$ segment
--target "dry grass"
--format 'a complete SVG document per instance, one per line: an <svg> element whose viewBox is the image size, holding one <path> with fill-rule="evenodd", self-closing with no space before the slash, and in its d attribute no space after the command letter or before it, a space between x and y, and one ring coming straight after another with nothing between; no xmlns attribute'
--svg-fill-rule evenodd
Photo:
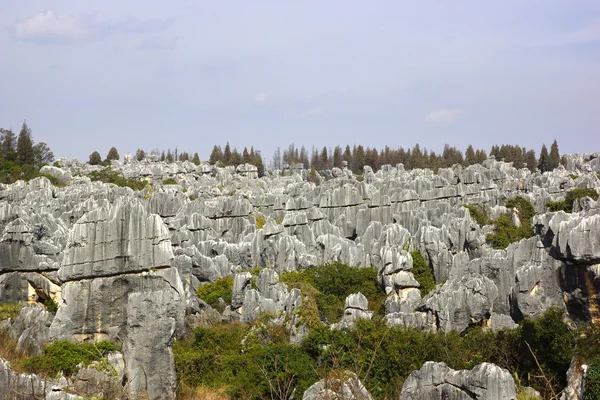
<svg viewBox="0 0 600 400"><path fill-rule="evenodd" d="M212 388L203 386L195 387L190 387L184 384L178 391L177 399L182 400L231 400L231 397L225 393L225 388L221 388L217 389Z"/></svg>
<svg viewBox="0 0 600 400"><path fill-rule="evenodd" d="M0 331L0 357L10 362L13 370L20 372L25 372L22 366L22 364L26 356L17 351L16 347L17 343L10 338L7 332L3 331Z"/></svg>

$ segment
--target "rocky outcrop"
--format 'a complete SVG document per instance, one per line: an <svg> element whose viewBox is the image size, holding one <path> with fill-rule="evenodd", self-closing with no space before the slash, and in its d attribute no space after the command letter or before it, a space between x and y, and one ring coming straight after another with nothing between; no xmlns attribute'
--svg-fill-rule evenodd
<svg viewBox="0 0 600 400"><path fill-rule="evenodd" d="M334 376L318 381L307 389L303 395L302 400L372 400L372 397L357 376L353 373L349 371L342 371L339 376Z"/></svg>
<svg viewBox="0 0 600 400"><path fill-rule="evenodd" d="M403 400L445 399L452 400L463 400L478 399L499 400L504 399L508 400L517 398L514 380L509 372L493 364L483 363L476 366L471 370L464 370L456 371L448 367L445 363L428 361L424 364L420 370L412 372L404 383L399 398Z"/></svg>
<svg viewBox="0 0 600 400"><path fill-rule="evenodd" d="M45 380L33 374L23 374L12 370L8 361L0 358L0 400L24 400L35 399L58 400L72 400L83 399L79 396L67 393L63 389L67 381L51 380Z"/></svg>

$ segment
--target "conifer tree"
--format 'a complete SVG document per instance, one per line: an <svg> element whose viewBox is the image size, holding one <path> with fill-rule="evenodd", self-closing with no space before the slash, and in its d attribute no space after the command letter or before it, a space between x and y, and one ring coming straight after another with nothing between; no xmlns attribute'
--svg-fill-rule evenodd
<svg viewBox="0 0 600 400"><path fill-rule="evenodd" d="M115 147L111 147L106 157L106 159L107 161L118 160L120 159L120 156L116 148Z"/></svg>
<svg viewBox="0 0 600 400"><path fill-rule="evenodd" d="M16 135L11 131L13 130L8 130L0 129L1 132L0 137L0 151L4 156L4 161L16 161L17 157L17 153L16 149L17 147L17 139Z"/></svg>
<svg viewBox="0 0 600 400"><path fill-rule="evenodd" d="M538 163L538 167L542 173L548 171L549 171L548 160L549 154L548 156L548 151L545 144L543 144L540 153L540 155Z"/></svg>
<svg viewBox="0 0 600 400"><path fill-rule="evenodd" d="M94 151L94 152L90 154L89 159L89 164L92 165L98 165L102 163L102 159L100 154L98 151Z"/></svg>
<svg viewBox="0 0 600 400"><path fill-rule="evenodd" d="M559 166L560 162L560 156L557 142L555 139L550 148L550 152L548 156L548 162L547 162L549 170L553 170Z"/></svg>
<svg viewBox="0 0 600 400"><path fill-rule="evenodd" d="M223 154L222 150L220 146L215 145L210 155L209 159L209 163L212 165L216 164L218 162L223 162Z"/></svg>
<svg viewBox="0 0 600 400"><path fill-rule="evenodd" d="M24 121L20 132L17 141L17 160L18 164L23 165L27 164L29 165L33 165L35 161L34 149L33 148L33 143L31 135L31 131L27 125L26 121Z"/></svg>
<svg viewBox="0 0 600 400"><path fill-rule="evenodd" d="M200 160L199 156L197 152L195 152L193 157L192 159L192 163L196 165L200 165Z"/></svg>

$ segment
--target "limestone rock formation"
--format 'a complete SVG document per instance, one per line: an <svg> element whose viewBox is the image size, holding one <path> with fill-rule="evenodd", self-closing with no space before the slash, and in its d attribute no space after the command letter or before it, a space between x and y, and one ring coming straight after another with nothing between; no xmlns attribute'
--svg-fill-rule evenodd
<svg viewBox="0 0 600 400"><path fill-rule="evenodd" d="M448 367L445 363L428 361L417 371L412 372L404 383L399 398L403 400L447 399L454 400L484 399L491 400L508 400L516 398L516 390L514 380L509 372L493 364L483 363L476 366L471 370L464 370L456 371Z"/></svg>

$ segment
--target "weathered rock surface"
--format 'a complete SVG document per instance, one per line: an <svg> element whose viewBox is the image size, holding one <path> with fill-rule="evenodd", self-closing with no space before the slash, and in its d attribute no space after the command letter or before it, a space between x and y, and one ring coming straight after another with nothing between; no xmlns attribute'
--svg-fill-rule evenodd
<svg viewBox="0 0 600 400"><path fill-rule="evenodd" d="M327 380L323 379L310 386L303 394L302 400L372 400L372 397L357 376L353 373L349 371L342 371L343 377L331 377Z"/></svg>
<svg viewBox="0 0 600 400"><path fill-rule="evenodd" d="M476 366L471 370L463 370L457 371L450 368L444 363L427 361L420 370L412 372L404 383L399 399L404 400L420 400L433 399L463 400L478 399L497 400L504 399L508 400L517 398L514 380L509 372L493 364L483 363Z"/></svg>

